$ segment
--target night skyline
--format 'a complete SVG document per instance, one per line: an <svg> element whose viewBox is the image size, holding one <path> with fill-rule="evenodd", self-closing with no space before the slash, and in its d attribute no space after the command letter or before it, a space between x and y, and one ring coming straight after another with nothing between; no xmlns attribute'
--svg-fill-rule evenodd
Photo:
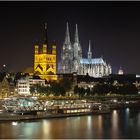
<svg viewBox="0 0 140 140"><path fill-rule="evenodd" d="M80 42L83 50L84 50L84 57L88 56L87 55L88 45L88 41L91 40L91 42L93 57L98 57L103 56L108 63L110 63L113 69L113 72L117 72L120 66L123 68L125 73L131 73L140 74L140 67L138 61L140 58L139 54L140 48L140 43L139 39L140 31L140 2L0 2L0 20L1 18L0 27L0 45L1 43L0 52L0 68L4 64L6 64L9 71L23 71L26 67L33 66L34 43L38 40L40 44L43 42L44 36L44 23L47 22L48 28L48 40L49 46L55 39L57 46L57 53L58 63L60 60L60 53L65 37L66 26L66 22L68 22L70 31L71 43L74 40L75 24L78 24Z"/></svg>

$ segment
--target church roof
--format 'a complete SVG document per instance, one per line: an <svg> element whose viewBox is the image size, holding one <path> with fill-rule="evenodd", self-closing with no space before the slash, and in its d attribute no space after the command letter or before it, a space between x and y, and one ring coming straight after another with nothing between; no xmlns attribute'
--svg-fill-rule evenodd
<svg viewBox="0 0 140 140"><path fill-rule="evenodd" d="M105 63L103 59L101 58L96 58L90 59L82 58L81 60L80 58L80 63L83 64L101 64Z"/></svg>

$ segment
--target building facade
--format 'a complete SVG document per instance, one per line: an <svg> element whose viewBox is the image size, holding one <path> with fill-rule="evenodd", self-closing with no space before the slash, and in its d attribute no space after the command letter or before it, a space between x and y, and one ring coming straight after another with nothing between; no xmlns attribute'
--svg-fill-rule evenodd
<svg viewBox="0 0 140 140"><path fill-rule="evenodd" d="M30 95L30 87L35 85L46 86L45 81L45 79L35 79L31 76L27 76L25 77L24 77L18 80L17 83L17 93L20 95L24 95L22 96L29 95Z"/></svg>
<svg viewBox="0 0 140 140"><path fill-rule="evenodd" d="M66 35L65 40L62 47L61 56L61 62L59 66L58 71L60 73L66 74L75 72L79 75L87 75L94 77L100 77L107 76L112 73L112 69L110 65L105 62L102 57L98 58L93 58L92 55L91 47L91 43L89 40L89 47L87 55L87 58L83 58L82 55L82 49L80 44L78 32L78 27L76 23L76 27L74 43L72 44L70 40L69 27L67 22Z"/></svg>
<svg viewBox="0 0 140 140"><path fill-rule="evenodd" d="M20 95L29 95L30 93L30 87L29 80L26 76L26 78L22 78L18 80L17 85L17 93Z"/></svg>
<svg viewBox="0 0 140 140"><path fill-rule="evenodd" d="M10 85L6 77L6 75L0 83L0 100L2 98L6 98L10 96Z"/></svg>
<svg viewBox="0 0 140 140"><path fill-rule="evenodd" d="M53 80L57 80L56 69L56 45L54 42L50 49L52 50L50 51L49 51L47 43L47 26L45 23L45 40L44 42L40 47L38 43L35 44L34 49L35 47L34 58L34 74L38 76L43 79L46 79L48 81Z"/></svg>

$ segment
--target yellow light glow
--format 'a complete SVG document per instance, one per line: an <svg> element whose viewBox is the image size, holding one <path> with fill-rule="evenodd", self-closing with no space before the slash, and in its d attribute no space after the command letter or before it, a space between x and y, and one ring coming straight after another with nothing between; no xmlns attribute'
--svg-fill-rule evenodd
<svg viewBox="0 0 140 140"><path fill-rule="evenodd" d="M34 74L39 76L42 79L47 79L45 80L50 81L57 80L56 69L56 45L53 45L52 48L52 53L46 53L48 52L47 49L47 45L45 44L43 44L43 48L41 49L43 49L40 53L38 52L39 48L39 46L37 45L35 45L34 63Z"/></svg>

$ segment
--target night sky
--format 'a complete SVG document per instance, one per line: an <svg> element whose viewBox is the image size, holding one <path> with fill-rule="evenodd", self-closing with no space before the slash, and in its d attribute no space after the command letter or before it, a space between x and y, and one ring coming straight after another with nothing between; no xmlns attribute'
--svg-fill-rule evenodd
<svg viewBox="0 0 140 140"><path fill-rule="evenodd" d="M82 47L83 51L83 57L87 56L88 45L88 41L91 40L92 50L94 57L98 57L102 56L107 62L111 64L114 73L117 72L120 66L122 67L125 73L131 73L140 74L140 2L79 2L66 2L61 2L0 2L0 68L2 68L3 64L6 64L8 71L14 72L23 71L27 67L33 66L33 62L34 44L37 39L41 44L44 39L44 23L47 22L48 28L48 42L49 46L55 39L57 46L57 57L58 63L60 60L60 53L65 36L66 26L66 22L69 22L69 25L71 41L73 42L74 38L75 28L75 24L78 24L80 43Z"/></svg>

